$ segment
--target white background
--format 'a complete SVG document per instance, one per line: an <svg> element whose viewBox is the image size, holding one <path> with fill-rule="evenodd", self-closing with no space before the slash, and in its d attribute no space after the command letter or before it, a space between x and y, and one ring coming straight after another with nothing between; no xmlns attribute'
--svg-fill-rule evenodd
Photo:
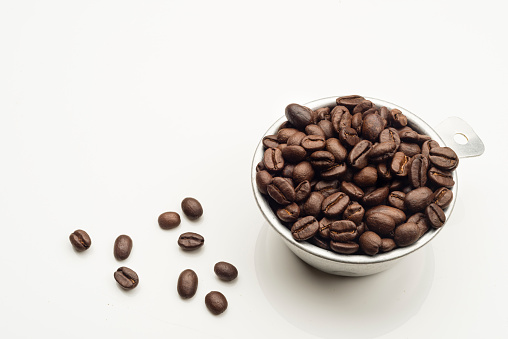
<svg viewBox="0 0 508 339"><path fill-rule="evenodd" d="M508 282L506 196L507 189L505 132L508 124L506 98L508 87L507 3L503 1L102 1L2 1L0 5L0 328L1 338L100 338L108 336L122 338L190 337L195 338L252 338L275 337L310 338L468 338L508 336L507 287ZM286 104L345 94L359 94L393 102L417 114L434 127L447 116L459 116L471 124L487 146L482 157L462 159L459 169L459 194L452 218L432 243L392 269L374 276L357 279L330 276L312 269L292 255L265 222L254 201L250 180L251 157L263 132L282 115ZM181 212L180 201L190 195L202 201L205 215L196 223L184 218L175 230L163 231L157 225L158 214L170 210ZM184 302L176 292L176 279L184 268L193 268L200 278L197 296ZM140 284L134 291L123 292L113 279L113 272L122 264L139 272ZM205 236L205 246L195 253L183 253L175 243L180 233L192 230ZM221 290L229 300L228 311L215 317L204 306L204 297L210 290ZM135 244L131 255L124 263L115 261L111 245L119 234L130 234ZM73 251L67 236L78 227L87 230L94 241L90 250L80 254ZM224 283L213 274L213 265L221 259L235 264L240 273L236 282Z"/></svg>

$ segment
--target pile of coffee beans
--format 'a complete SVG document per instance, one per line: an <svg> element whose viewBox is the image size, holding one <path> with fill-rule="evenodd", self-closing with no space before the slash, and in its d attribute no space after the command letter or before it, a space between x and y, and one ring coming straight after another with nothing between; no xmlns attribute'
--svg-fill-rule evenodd
<svg viewBox="0 0 508 339"><path fill-rule="evenodd" d="M187 269L180 273L177 284L177 292L184 299L192 298L196 294L198 283L198 276L192 269ZM135 271L127 267L122 266L114 272L114 278L120 287L126 290L130 290L136 287L139 283L139 277ZM212 314L217 315L222 313L227 309L228 305L227 300L223 294L217 291L211 291L205 297L205 304ZM127 235L121 235L116 238L113 248L113 253L115 258L120 261L127 259L130 255L133 247L133 240ZM185 232L179 236L177 243L184 251L192 251L202 247L204 243L204 237L199 234L192 232ZM182 212L191 220L195 220L199 218L203 215L203 208L199 201L194 198L184 198L181 204ZM70 234L69 239L72 245L77 252L82 252L90 248L92 243L90 237L86 231L79 229ZM220 280L227 281L231 281L237 278L238 272L235 266L229 263L221 261L215 264L214 271ZM163 213L159 216L158 221L159 226L165 230L173 229L180 225L181 221L180 215L176 212L171 211Z"/></svg>
<svg viewBox="0 0 508 339"><path fill-rule="evenodd" d="M411 245L426 233L430 227L440 228L446 220L444 211L452 201L453 172L457 167L459 160L455 152L449 147L442 147L435 141L408 126L407 117L398 109L377 106L359 95L337 97L335 107L325 107L314 110L297 104L288 105L285 111L286 121L279 127L277 134L265 136L262 141L265 149L262 161L257 164L256 183L259 191L266 196L275 214L291 231L293 238L299 241L308 241L316 246L342 254L363 254L372 255Z"/></svg>

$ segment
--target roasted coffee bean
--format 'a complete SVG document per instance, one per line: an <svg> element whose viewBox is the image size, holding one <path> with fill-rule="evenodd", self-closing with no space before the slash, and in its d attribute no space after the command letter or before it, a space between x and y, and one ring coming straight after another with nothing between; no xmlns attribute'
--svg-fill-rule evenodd
<svg viewBox="0 0 508 339"><path fill-rule="evenodd" d="M217 291L213 291L208 293L205 297L205 304L208 309L212 314L217 315L218 315L224 312L227 308L228 307L228 303L226 297L221 293Z"/></svg>
<svg viewBox="0 0 508 339"><path fill-rule="evenodd" d="M364 194L363 190L361 188L354 184L350 182L343 181L341 184L340 190L349 196L351 200L355 200L357 201L363 198Z"/></svg>
<svg viewBox="0 0 508 339"><path fill-rule="evenodd" d="M79 230L77 230L70 234L69 239L72 245L76 251L81 252L87 250L91 245L91 239L87 233L83 230L77 229Z"/></svg>
<svg viewBox="0 0 508 339"><path fill-rule="evenodd" d="M186 299L192 298L195 294L197 290L198 284L198 277L196 273L191 269L187 269L182 271L178 278L177 285L177 291L180 297Z"/></svg>
<svg viewBox="0 0 508 339"><path fill-rule="evenodd" d="M277 135L268 135L264 137L262 141L265 148L277 148L279 145L279 143L277 139Z"/></svg>
<svg viewBox="0 0 508 339"><path fill-rule="evenodd" d="M307 107L296 104L291 104L286 107L285 111L285 115L288 120L295 128L303 130L307 125L313 123L313 111Z"/></svg>
<svg viewBox="0 0 508 339"><path fill-rule="evenodd" d="M351 125L351 127L357 131L357 134L361 134L362 130L363 121L363 117L362 113L358 112L352 116Z"/></svg>
<svg viewBox="0 0 508 339"><path fill-rule="evenodd" d="M395 143L395 150L398 150L399 147L401 142L398 132L395 128L390 128L385 129L380 133L379 140L382 143L387 142L391 142Z"/></svg>
<svg viewBox="0 0 508 339"><path fill-rule="evenodd" d="M350 201L349 197L345 193L341 192L337 192L324 199L321 206L321 209L325 216L332 218L336 218L340 216L344 211L348 205Z"/></svg>
<svg viewBox="0 0 508 339"><path fill-rule="evenodd" d="M352 116L349 111L345 111L341 116L339 122L339 131L343 129L350 128L351 128L352 122Z"/></svg>
<svg viewBox="0 0 508 339"><path fill-rule="evenodd" d="M299 146L286 146L282 151L282 155L285 161L289 162L290 163L296 163L300 162L306 158L307 152L303 147Z"/></svg>
<svg viewBox="0 0 508 339"><path fill-rule="evenodd" d="M400 110L396 109L392 109L390 112L390 119L392 124L395 128L399 128L403 127L407 125L407 118Z"/></svg>
<svg viewBox="0 0 508 339"><path fill-rule="evenodd" d="M371 231L367 231L360 236L359 241L360 249L365 253L372 256L378 253L380 250L382 244L382 240L380 236L376 233Z"/></svg>
<svg viewBox="0 0 508 339"><path fill-rule="evenodd" d="M303 205L303 210L306 216L307 215L317 217L321 212L321 206L325 198L321 193L314 191L312 192L311 192L308 198Z"/></svg>
<svg viewBox="0 0 508 339"><path fill-rule="evenodd" d="M309 239L314 236L317 232L319 228L319 223L314 216L307 216L300 219L294 223L291 229L291 234L295 240L301 241Z"/></svg>
<svg viewBox="0 0 508 339"><path fill-rule="evenodd" d="M371 101L367 100L364 100L362 101L354 107L353 112L353 114L357 113L361 113L366 111L371 108L372 108L373 105Z"/></svg>
<svg viewBox="0 0 508 339"><path fill-rule="evenodd" d="M258 172L266 169L264 164L263 161L261 161L257 164L256 168L256 172Z"/></svg>
<svg viewBox="0 0 508 339"><path fill-rule="evenodd" d="M410 182L413 187L417 188L425 186L427 182L428 162L427 158L420 154L418 154L413 157L408 173L408 177Z"/></svg>
<svg viewBox="0 0 508 339"><path fill-rule="evenodd" d="M316 151L312 153L309 157L310 162L313 167L317 169L321 169L330 168L334 163L335 158L334 158L333 154L327 151L321 150L323 151ZM299 146L294 146L297 147Z"/></svg>
<svg viewBox="0 0 508 339"><path fill-rule="evenodd" d="M399 136L402 141L411 143L415 143L419 141L419 134L410 127L406 126L398 130L398 132Z"/></svg>
<svg viewBox="0 0 508 339"><path fill-rule="evenodd" d="M423 144L424 142L432 140L431 139L431 137L427 135L419 134L418 135L418 141L416 141L420 144Z"/></svg>
<svg viewBox="0 0 508 339"><path fill-rule="evenodd" d="M437 167L441 169L450 171L455 169L458 165L459 159L457 155L451 148L447 147L435 147L430 149L429 156L430 162Z"/></svg>
<svg viewBox="0 0 508 339"><path fill-rule="evenodd" d="M432 203L426 208L425 213L429 221L431 226L434 228L438 228L442 227L446 220L446 217L444 212L437 204L433 203Z"/></svg>
<svg viewBox="0 0 508 339"><path fill-rule="evenodd" d="M404 202L406 193L399 191L392 191L388 196L388 204L398 209L402 210L406 209L405 208Z"/></svg>
<svg viewBox="0 0 508 339"><path fill-rule="evenodd" d="M285 179L287 178L279 177L275 177L270 185L267 186L267 191L269 196L278 203L282 205L287 205L294 201L296 197L296 194L294 189L290 182Z"/></svg>
<svg viewBox="0 0 508 339"><path fill-rule="evenodd" d="M387 107L383 106L382 108L381 106L379 113L382 118L387 121L391 120L390 119L390 113Z"/></svg>
<svg viewBox="0 0 508 339"><path fill-rule="evenodd" d="M393 235L393 231L396 225L395 220L390 216L386 214L380 213L366 214L366 218L365 220L369 230L376 232L379 236L388 237Z"/></svg>
<svg viewBox="0 0 508 339"><path fill-rule="evenodd" d="M317 120L320 121L325 120L329 121L331 117L331 113L330 115L331 110L330 107L323 107L315 110L314 111L315 115L317 116Z"/></svg>
<svg viewBox="0 0 508 339"><path fill-rule="evenodd" d="M282 171L281 172L281 176L288 178L292 178L293 177L293 173L295 166L295 164L287 163L284 167Z"/></svg>
<svg viewBox="0 0 508 339"><path fill-rule="evenodd" d="M409 157L402 152L398 151L400 152L396 152L393 158L391 165L391 169L393 173L397 176L402 177L407 176L409 169L410 161L410 157Z"/></svg>
<svg viewBox="0 0 508 339"><path fill-rule="evenodd" d="M316 233L316 235L308 240L309 242L310 243L318 247L322 248L326 250L331 250L329 243L329 240L325 239L323 239L319 236Z"/></svg>
<svg viewBox="0 0 508 339"><path fill-rule="evenodd" d="M296 221L298 218L300 214L300 210L299 206L295 203L290 204L279 209L278 209L276 213L279 219L285 222L291 223Z"/></svg>
<svg viewBox="0 0 508 339"><path fill-rule="evenodd" d="M295 191L295 202L300 203L306 200L309 196L311 192L311 187L309 181L306 180L301 182L296 186Z"/></svg>
<svg viewBox="0 0 508 339"><path fill-rule="evenodd" d="M368 115L372 114L376 114L379 115L379 109L378 111L377 107L373 106L373 107L363 112L362 113L362 117L364 118ZM386 120L385 122L382 118L383 124L383 130L386 125Z"/></svg>
<svg viewBox="0 0 508 339"><path fill-rule="evenodd" d="M342 105L347 107L353 110L355 106L359 104L366 99L361 96L357 95L349 95L347 96L343 96L336 99L337 106L338 105Z"/></svg>
<svg viewBox="0 0 508 339"><path fill-rule="evenodd" d="M428 158L430 155L430 150L433 148L440 147L438 142L437 142L433 140L429 140L424 142L421 149L421 154L426 157Z"/></svg>
<svg viewBox="0 0 508 339"><path fill-rule="evenodd" d="M324 149L325 145L325 139L323 136L319 135L309 135L302 139L301 144L302 147L309 152L312 152Z"/></svg>
<svg viewBox="0 0 508 339"><path fill-rule="evenodd" d="M282 152L287 146L287 144L285 143L281 144L280 143L278 147L277 145L277 149L278 149Z"/></svg>
<svg viewBox="0 0 508 339"><path fill-rule="evenodd" d="M331 119L332 125L334 129L338 134L341 129L342 129L346 127L351 127L349 126L344 126L345 123L346 125L348 120L347 118L343 120L342 119L343 114L348 114L350 115L349 111L346 107L342 106L337 106L332 109L331 114ZM342 123L341 125L341 119Z"/></svg>
<svg viewBox="0 0 508 339"><path fill-rule="evenodd" d="M284 129L280 129L277 133L277 140L279 144L286 144L289 138L294 134L300 131L294 128L282 128Z"/></svg>
<svg viewBox="0 0 508 339"><path fill-rule="evenodd" d="M315 184L314 189L315 190L320 192L324 190L332 189L338 188L339 182L338 180L320 180Z"/></svg>
<svg viewBox="0 0 508 339"><path fill-rule="evenodd" d="M306 180L310 182L314 178L315 172L310 162L304 161L303 161L295 165L293 172L293 180L297 185L301 182Z"/></svg>
<svg viewBox="0 0 508 339"><path fill-rule="evenodd" d="M393 142L389 141L387 142L383 142L375 144L373 146L369 154L370 161L377 163L385 161L391 158L392 158L396 151L396 144Z"/></svg>
<svg viewBox="0 0 508 339"><path fill-rule="evenodd" d="M331 166L321 171L321 178L325 179L326 180L331 180L335 179L344 178L345 175L347 170L347 167L345 163L336 163Z"/></svg>
<svg viewBox="0 0 508 339"><path fill-rule="evenodd" d="M331 240L338 242L349 242L355 240L357 236L357 227L355 223L351 221L347 220L339 220L331 223L329 227L329 233Z"/></svg>
<svg viewBox="0 0 508 339"><path fill-rule="evenodd" d="M287 141L287 146L299 146L301 145L301 141L307 136L304 132L298 131L290 136Z"/></svg>
<svg viewBox="0 0 508 339"><path fill-rule="evenodd" d="M281 170L284 166L284 159L282 155L282 151L278 148L269 148L265 150L263 160L265 166L268 171L269 171L275 172Z"/></svg>
<svg viewBox="0 0 508 339"><path fill-rule="evenodd" d="M433 193L431 189L425 186L423 187L417 188L407 193L404 200L404 205L408 211L414 213L422 211L427 207L430 201L432 194Z"/></svg>
<svg viewBox="0 0 508 339"><path fill-rule="evenodd" d="M373 142L377 140L380 134L383 130L385 126L383 120L379 114L370 114L363 117L362 133L362 137L363 137Z"/></svg>
<svg viewBox="0 0 508 339"><path fill-rule="evenodd" d="M401 142L400 147L399 145L398 151L403 153L407 156L410 157L412 157L422 152L418 144L412 143Z"/></svg>
<svg viewBox="0 0 508 339"><path fill-rule="evenodd" d="M310 124L305 127L305 133L308 135L318 135L323 137L326 138L326 135L322 129L316 124Z"/></svg>
<svg viewBox="0 0 508 339"><path fill-rule="evenodd" d="M353 202L349 205L348 205L343 213L343 219L351 221L358 225L362 222L365 212L365 211L362 205L361 205L357 202Z"/></svg>
<svg viewBox="0 0 508 339"><path fill-rule="evenodd" d="M377 165L376 169L377 167L378 179L379 179L383 181L388 181L392 179L392 174L390 168L390 167L387 163L383 162L378 164Z"/></svg>
<svg viewBox="0 0 508 339"><path fill-rule="evenodd" d="M360 171L355 174L353 179L355 184L362 188L372 186L376 184L378 178L377 175L377 169L373 167L369 166L364 168Z"/></svg>
<svg viewBox="0 0 508 339"><path fill-rule="evenodd" d="M327 151L331 153L334 157L334 158L337 163L341 163L345 161L348 153L346 148L342 145L338 139L334 138L330 138L326 140L326 147L325 145L326 151Z"/></svg>
<svg viewBox="0 0 508 339"><path fill-rule="evenodd" d="M118 284L124 289L129 290L134 288L139 284L139 280L138 276L135 271L129 268L125 267L121 267L117 269L118 270L114 273L114 277Z"/></svg>
<svg viewBox="0 0 508 339"><path fill-rule="evenodd" d="M449 206L453 198L453 194L452 191L445 187L442 187L438 189L432 194L430 201L431 203L435 203L437 205L442 209L444 209Z"/></svg>
<svg viewBox="0 0 508 339"><path fill-rule="evenodd" d="M357 230L358 236L361 236L364 232L368 231L368 229L365 223L366 222L362 222L358 225L357 226Z"/></svg>
<svg viewBox="0 0 508 339"><path fill-rule="evenodd" d="M334 251L341 254L353 254L357 252L359 248L359 247L358 243L354 242L346 242L348 243L340 242L330 241L330 248Z"/></svg>
<svg viewBox="0 0 508 339"><path fill-rule="evenodd" d="M414 214L409 218L408 218L407 222L411 222L417 224L419 232L419 238L423 236L429 229L430 225L426 216L424 213L419 212Z"/></svg>
<svg viewBox="0 0 508 339"><path fill-rule="evenodd" d="M344 128L339 131L339 139L343 145L345 145L349 147L354 147L361 140L356 131L356 130L350 127L346 127L348 128Z"/></svg>
<svg viewBox="0 0 508 339"><path fill-rule="evenodd" d="M286 121L282 122L279 126L277 130L277 132L282 129L285 128L294 128L294 127L289 121Z"/></svg>
<svg viewBox="0 0 508 339"><path fill-rule="evenodd" d="M394 240L390 238L383 238L381 242L380 251L384 253L387 252L388 252L396 248L397 247L396 244Z"/></svg>
<svg viewBox="0 0 508 339"><path fill-rule="evenodd" d="M229 263L221 261L221 262L216 263L214 266L214 271L215 273L219 278L220 279L224 281L231 281L237 278L238 274L238 271L235 266Z"/></svg>
<svg viewBox="0 0 508 339"><path fill-rule="evenodd" d="M291 187L294 187L294 183L292 179L293 178L285 177L281 177L290 183Z"/></svg>
<svg viewBox="0 0 508 339"><path fill-rule="evenodd" d="M439 186L443 186L449 188L454 187L455 183L453 179L453 175L451 171L447 171L439 169L435 167L431 167L428 174L428 179Z"/></svg>
<svg viewBox="0 0 508 339"><path fill-rule="evenodd" d="M406 215L403 211L393 207L384 205L380 205L374 207L367 210L365 216L366 218L374 214L384 214L389 216L395 221L395 225L398 225L406 221Z"/></svg>
<svg viewBox="0 0 508 339"><path fill-rule="evenodd" d="M405 247L411 245L419 239L420 232L418 227L415 223L407 222L395 228L394 236L394 240L398 247Z"/></svg>
<svg viewBox="0 0 508 339"><path fill-rule="evenodd" d="M175 228L180 225L181 221L180 215L176 212L165 212L160 215L158 219L158 223L161 228L166 230ZM266 195L266 185L264 185L264 180L268 179L271 183L271 175L266 171L261 171L256 173L256 181L258 189L263 193L263 188Z"/></svg>
<svg viewBox="0 0 508 339"><path fill-rule="evenodd" d="M317 125L321 128L324 134L325 138L325 139L332 138L335 134L331 121L327 120L320 120Z"/></svg>
<svg viewBox="0 0 508 339"><path fill-rule="evenodd" d="M199 248L204 244L204 237L196 233L191 232L187 232L182 234L181 234L177 242L180 247L185 250L195 250Z"/></svg>
<svg viewBox="0 0 508 339"><path fill-rule="evenodd" d="M364 195L362 201L365 206L374 206L382 204L384 204L390 192L388 186L385 186L378 188L373 191L369 193Z"/></svg>
<svg viewBox="0 0 508 339"><path fill-rule="evenodd" d="M133 242L131 238L129 236L125 235L121 235L116 238L114 245L114 257L118 260L124 260L128 258L131 252L133 246Z"/></svg>
<svg viewBox="0 0 508 339"><path fill-rule="evenodd" d="M369 155L372 149L372 143L367 140L362 140L354 146L350 153L348 157L348 163L355 169L363 169L368 165Z"/></svg>
<svg viewBox="0 0 508 339"><path fill-rule="evenodd" d="M329 230L330 225L335 221L333 219L329 219L325 217L319 221L319 226L318 233L321 238L325 239L329 239L330 237L330 228Z"/></svg>

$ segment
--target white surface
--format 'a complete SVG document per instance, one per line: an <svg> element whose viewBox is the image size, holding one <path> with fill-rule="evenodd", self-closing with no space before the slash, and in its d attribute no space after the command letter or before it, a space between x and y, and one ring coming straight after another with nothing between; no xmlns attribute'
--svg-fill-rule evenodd
<svg viewBox="0 0 508 339"><path fill-rule="evenodd" d="M504 132L508 123L505 100L508 87L507 3L502 1L426 1L421 3L397 1L115 1L1 1L0 6L0 218L0 332L3 338L100 338L110 336L126 338L190 337L197 338L260 338L265 337L322 338L468 338L508 336L506 238L506 152ZM452 219L432 244L391 270L362 280L332 277L313 270L294 257L264 221L255 204L249 182L250 159L260 136L291 102L305 103L314 99L341 94L361 94L397 103L435 125L452 114L469 122L487 146L483 156L461 160L459 196ZM204 206L204 216L198 223L184 219L178 229L163 231L157 225L158 214L170 210L180 211L179 203L186 195L198 198ZM183 302L176 293L176 278L184 268L194 268L200 279L196 297ZM118 288L112 274L121 264L133 268L140 276L140 285L128 294ZM176 244L178 234L191 230L205 235L206 245L197 253L183 253ZM216 318L204 307L204 295L210 290L221 290L229 300L228 311ZM112 255L112 244L118 234L130 234L135 244L130 258L119 264ZM68 241L68 234L79 227L89 231L94 245L85 253L75 254ZM235 283L223 283L214 276L213 264L222 259L236 264L241 274Z"/></svg>

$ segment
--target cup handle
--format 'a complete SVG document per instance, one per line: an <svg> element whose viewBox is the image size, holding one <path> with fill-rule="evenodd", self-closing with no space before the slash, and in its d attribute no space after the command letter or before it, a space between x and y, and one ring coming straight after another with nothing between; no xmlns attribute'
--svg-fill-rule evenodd
<svg viewBox="0 0 508 339"><path fill-rule="evenodd" d="M443 140L447 146L451 148L455 151L459 158L463 158L479 156L484 153L485 147L482 141L474 131L471 126L459 117L449 117L438 125L435 129L436 131ZM457 142L456 139L462 140L462 143Z"/></svg>

